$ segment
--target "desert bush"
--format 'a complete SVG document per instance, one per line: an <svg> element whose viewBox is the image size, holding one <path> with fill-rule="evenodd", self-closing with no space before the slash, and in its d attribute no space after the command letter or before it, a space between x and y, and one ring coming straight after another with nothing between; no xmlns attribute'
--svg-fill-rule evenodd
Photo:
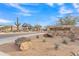
<svg viewBox="0 0 79 59"><path fill-rule="evenodd" d="M37 35L36 38L39 38L39 35Z"/></svg>
<svg viewBox="0 0 79 59"><path fill-rule="evenodd" d="M69 38L71 39L75 39L75 33L71 32L70 33Z"/></svg>
<svg viewBox="0 0 79 59"><path fill-rule="evenodd" d="M75 40L73 39L70 40L71 42L75 42Z"/></svg>
<svg viewBox="0 0 79 59"><path fill-rule="evenodd" d="M46 42L45 38L44 40L43 38L42 42Z"/></svg>
<svg viewBox="0 0 79 59"><path fill-rule="evenodd" d="M59 49L59 45L57 44L55 44L54 47L55 50L58 50Z"/></svg>
<svg viewBox="0 0 79 59"><path fill-rule="evenodd" d="M74 42L75 42L76 36L75 38L75 33L71 32L70 31L70 36L68 37L72 40L69 41Z"/></svg>
<svg viewBox="0 0 79 59"><path fill-rule="evenodd" d="M62 43L64 44L68 44L69 43L65 40L64 39Z"/></svg>

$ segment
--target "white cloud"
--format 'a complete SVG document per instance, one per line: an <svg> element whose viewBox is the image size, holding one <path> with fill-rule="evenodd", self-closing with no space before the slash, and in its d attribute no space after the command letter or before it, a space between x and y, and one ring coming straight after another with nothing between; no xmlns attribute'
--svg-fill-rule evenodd
<svg viewBox="0 0 79 59"><path fill-rule="evenodd" d="M56 3L60 6L64 5L64 3Z"/></svg>
<svg viewBox="0 0 79 59"><path fill-rule="evenodd" d="M7 5L18 9L23 12L27 13L30 12L30 11L20 6L20 4L16 3L7 3L9 4L5 4Z"/></svg>
<svg viewBox="0 0 79 59"><path fill-rule="evenodd" d="M74 8L78 11L76 12L79 12L79 3L73 3Z"/></svg>
<svg viewBox="0 0 79 59"><path fill-rule="evenodd" d="M46 3L47 5L51 7L54 6L54 3Z"/></svg>
<svg viewBox="0 0 79 59"><path fill-rule="evenodd" d="M55 5L53 4L56 4L60 6L63 6L65 4L63 3L46 3L47 5L51 7Z"/></svg>
<svg viewBox="0 0 79 59"><path fill-rule="evenodd" d="M72 13L73 11L71 9L67 9L63 6L61 7L60 8L59 13L62 14Z"/></svg>
<svg viewBox="0 0 79 59"><path fill-rule="evenodd" d="M73 5L75 8L79 8L79 3L73 3Z"/></svg>
<svg viewBox="0 0 79 59"><path fill-rule="evenodd" d="M20 4L16 3L9 3L5 5L10 6L18 9L22 12L16 13L14 14L26 16L31 16L33 14L29 13L33 11L31 11L26 9L21 6Z"/></svg>
<svg viewBox="0 0 79 59"><path fill-rule="evenodd" d="M12 21L5 19L0 19L0 23L11 23Z"/></svg>
<svg viewBox="0 0 79 59"><path fill-rule="evenodd" d="M79 8L76 9L79 14Z"/></svg>
<svg viewBox="0 0 79 59"><path fill-rule="evenodd" d="M18 13L18 15L29 16L33 15L32 14L28 13Z"/></svg>
<svg viewBox="0 0 79 59"><path fill-rule="evenodd" d="M39 3L25 3L27 4L23 3L21 4L24 5L28 5L37 6L41 4Z"/></svg>

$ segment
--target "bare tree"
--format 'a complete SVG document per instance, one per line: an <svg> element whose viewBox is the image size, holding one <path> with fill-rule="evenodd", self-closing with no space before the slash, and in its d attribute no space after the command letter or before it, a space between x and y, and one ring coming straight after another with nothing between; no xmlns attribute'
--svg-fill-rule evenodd
<svg viewBox="0 0 79 59"><path fill-rule="evenodd" d="M77 17L69 15L67 15L67 16L59 18L59 20L57 24L60 25L75 25L77 22Z"/></svg>

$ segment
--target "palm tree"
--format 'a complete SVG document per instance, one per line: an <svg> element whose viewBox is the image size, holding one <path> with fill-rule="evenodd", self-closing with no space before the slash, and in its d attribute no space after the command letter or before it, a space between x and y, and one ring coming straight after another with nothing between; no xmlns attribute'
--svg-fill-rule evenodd
<svg viewBox="0 0 79 59"><path fill-rule="evenodd" d="M24 31L28 31L32 29L32 25L30 24L24 23L22 26L22 27Z"/></svg>

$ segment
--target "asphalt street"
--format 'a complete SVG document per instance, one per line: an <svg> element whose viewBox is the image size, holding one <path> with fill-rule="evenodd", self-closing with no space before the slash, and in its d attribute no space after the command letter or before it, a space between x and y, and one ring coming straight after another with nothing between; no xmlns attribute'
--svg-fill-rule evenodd
<svg viewBox="0 0 79 59"><path fill-rule="evenodd" d="M24 33L15 33L9 34L11 33L4 34L0 34L0 39L12 37L18 36L31 34L36 34L33 32L28 32Z"/></svg>

